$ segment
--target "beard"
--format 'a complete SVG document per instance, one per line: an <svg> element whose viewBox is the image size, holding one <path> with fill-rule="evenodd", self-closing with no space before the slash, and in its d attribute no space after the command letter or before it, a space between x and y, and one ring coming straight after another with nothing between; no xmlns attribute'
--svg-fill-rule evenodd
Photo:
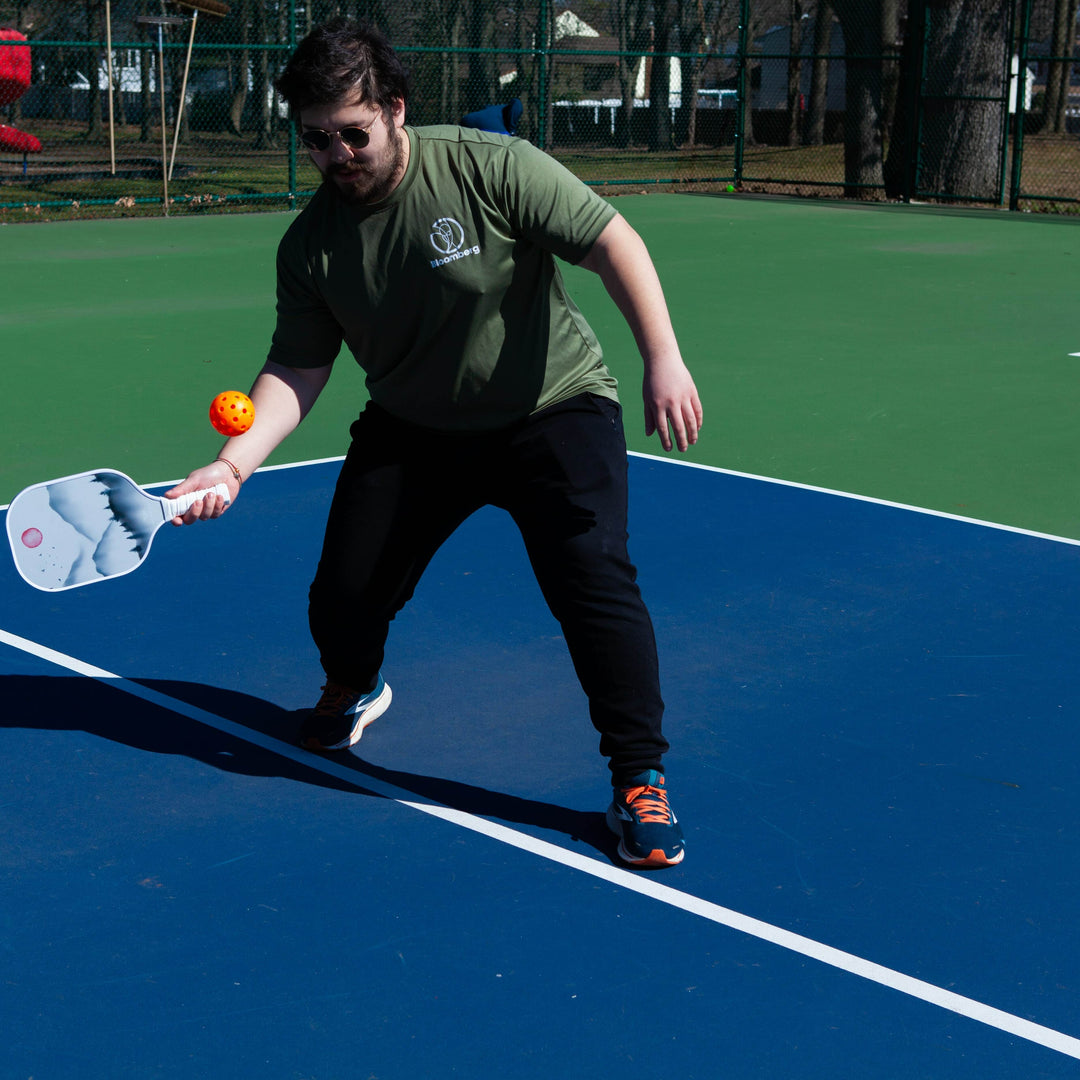
<svg viewBox="0 0 1080 1080"><path fill-rule="evenodd" d="M382 201L392 192L401 178L405 157L404 141L399 129L388 125L388 138L378 159L367 162L360 162L355 159L344 163L329 163L323 173L324 178L342 201L351 204L372 204Z"/></svg>

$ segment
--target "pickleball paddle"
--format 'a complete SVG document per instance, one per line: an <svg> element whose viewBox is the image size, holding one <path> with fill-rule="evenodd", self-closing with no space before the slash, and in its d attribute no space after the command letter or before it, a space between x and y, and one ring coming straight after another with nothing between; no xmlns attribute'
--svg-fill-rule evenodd
<svg viewBox="0 0 1080 1080"><path fill-rule="evenodd" d="M24 581L43 591L61 591L127 574L136 569L148 555L155 532L166 522L186 511L194 502L209 494L219 494L229 501L228 489L224 484L171 499L153 495L123 473L103 468L29 486L17 495L7 510L7 532L15 564Z"/></svg>

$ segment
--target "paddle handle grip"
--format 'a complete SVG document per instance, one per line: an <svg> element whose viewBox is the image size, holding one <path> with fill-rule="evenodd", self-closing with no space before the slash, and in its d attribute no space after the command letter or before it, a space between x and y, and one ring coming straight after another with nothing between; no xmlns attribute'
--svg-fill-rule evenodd
<svg viewBox="0 0 1080 1080"><path fill-rule="evenodd" d="M209 489L203 489L185 494L175 499L161 498L162 507L165 520L170 520L175 517L183 514L197 501L208 495L214 494L223 496L227 504L231 499L227 485L222 482Z"/></svg>

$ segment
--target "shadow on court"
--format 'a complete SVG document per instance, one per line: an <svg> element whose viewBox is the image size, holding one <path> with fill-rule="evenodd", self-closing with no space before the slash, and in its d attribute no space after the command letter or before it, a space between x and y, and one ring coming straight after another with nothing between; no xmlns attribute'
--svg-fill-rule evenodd
<svg viewBox="0 0 1080 1080"><path fill-rule="evenodd" d="M312 768L177 713L164 716L160 707L96 681L65 676L10 675L0 679L0 687L8 706L0 722L0 728L29 728L52 731L79 730L147 753L181 755L226 772L255 777L277 777L315 786L381 798L385 797L363 787L367 776L455 810L508 824L563 834L572 841L589 846L616 865L615 840L606 827L603 813L574 810L554 804L515 796L444 778L382 768L346 751L330 756L337 765L357 772L355 785L322 771L316 761ZM288 710L251 695L188 682L165 680L132 680L163 695L181 701L293 747L304 710ZM78 706L71 705L77 693Z"/></svg>

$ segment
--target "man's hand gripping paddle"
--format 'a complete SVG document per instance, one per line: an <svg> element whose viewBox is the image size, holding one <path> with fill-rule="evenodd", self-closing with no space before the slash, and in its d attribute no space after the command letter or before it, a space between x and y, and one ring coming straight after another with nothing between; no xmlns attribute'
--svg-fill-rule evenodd
<svg viewBox="0 0 1080 1080"><path fill-rule="evenodd" d="M215 493L230 501L226 484L168 499L150 494L124 474L114 470L96 470L33 485L18 493L7 511L7 532L15 564L24 581L43 591L60 591L124 575L138 568L149 552L155 532L165 523L182 514L201 498Z"/></svg>

